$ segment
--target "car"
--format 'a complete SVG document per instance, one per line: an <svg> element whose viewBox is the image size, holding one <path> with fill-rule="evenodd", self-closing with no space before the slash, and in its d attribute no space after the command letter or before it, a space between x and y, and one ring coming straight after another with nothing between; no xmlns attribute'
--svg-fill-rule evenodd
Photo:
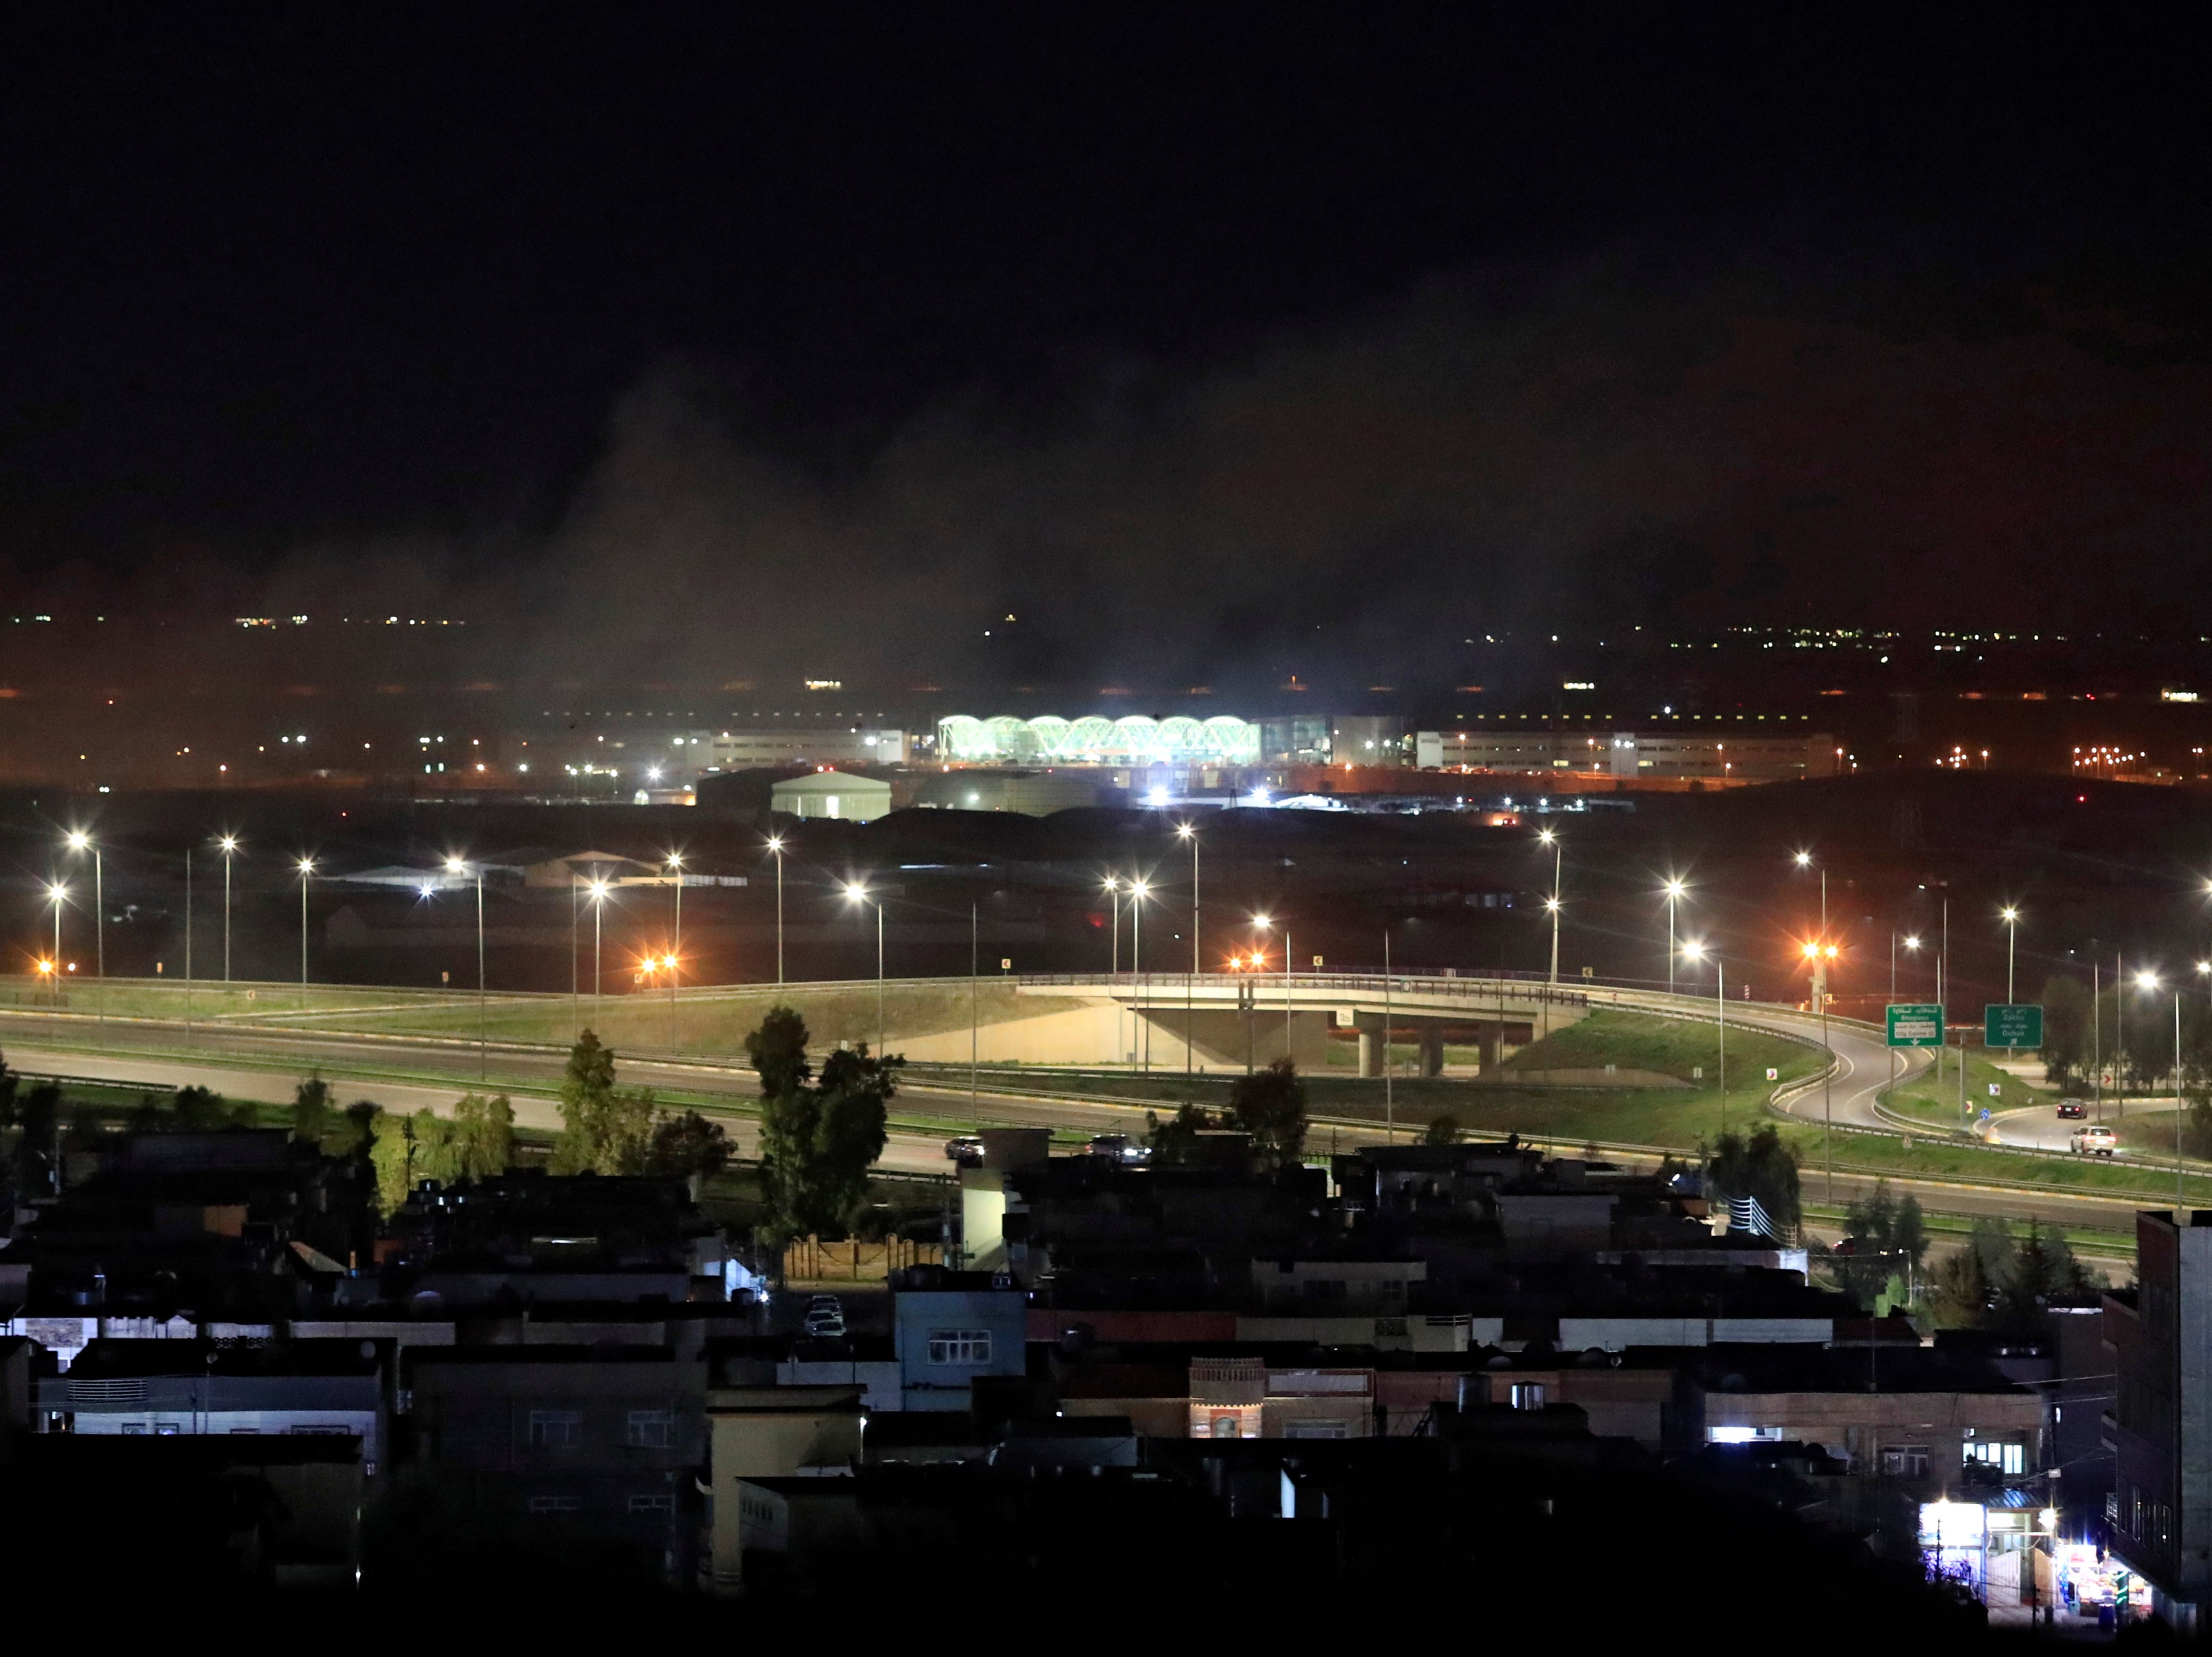
<svg viewBox="0 0 2212 1657"><path fill-rule="evenodd" d="M2075 1155L2094 1155L2112 1157L2117 1150L2117 1135L2112 1128L2100 1125L2092 1125L2075 1129L2071 1136L2071 1149Z"/></svg>
<svg viewBox="0 0 2212 1657"><path fill-rule="evenodd" d="M1141 1166L1150 1162L1152 1154L1151 1148L1133 1140L1127 1135L1109 1133L1095 1136L1085 1144L1085 1152L1091 1156L1106 1158L1125 1166Z"/></svg>
<svg viewBox="0 0 2212 1657"><path fill-rule="evenodd" d="M2065 1100L2059 1102L2057 1108L2057 1115L2063 1120L2081 1120L2087 1116L2087 1107L2080 1100Z"/></svg>
<svg viewBox="0 0 2212 1657"><path fill-rule="evenodd" d="M803 1332L811 1337L832 1338L843 1337L847 1332L845 1317L841 1300L832 1296L817 1296L811 1298L802 1322Z"/></svg>
<svg viewBox="0 0 2212 1657"><path fill-rule="evenodd" d="M944 1150L945 1157L961 1167L978 1167L983 1163L985 1154L984 1143L979 1135L957 1135L946 1142Z"/></svg>

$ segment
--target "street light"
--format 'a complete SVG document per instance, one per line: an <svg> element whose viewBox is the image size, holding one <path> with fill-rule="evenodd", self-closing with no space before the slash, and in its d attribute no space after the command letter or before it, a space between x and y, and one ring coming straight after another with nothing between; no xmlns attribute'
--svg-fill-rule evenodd
<svg viewBox="0 0 2212 1657"><path fill-rule="evenodd" d="M488 1076L488 1059L486 1020L486 960L483 867L480 862L475 867L476 921L478 962L479 1036L480 1081ZM449 855L444 865L451 874L466 874L470 866L459 855Z"/></svg>
<svg viewBox="0 0 2212 1657"><path fill-rule="evenodd" d="M1286 923L1285 928L1283 965L1285 1019L1285 1058L1293 1059L1293 1008L1291 980L1292 940L1291 930ZM1254 917L1253 926L1262 933L1271 931L1273 923L1269 916L1263 913Z"/></svg>
<svg viewBox="0 0 2212 1657"><path fill-rule="evenodd" d="M595 1026L604 1025L602 956L604 905L611 884L605 877L594 877L586 888L592 898L594 910L594 1016Z"/></svg>
<svg viewBox="0 0 2212 1657"><path fill-rule="evenodd" d="M1725 1019L1724 970L1721 958L1701 941L1692 940L1681 944L1680 954L1692 962L1708 959L1711 960L1716 974L1716 1004L1718 1029L1718 1060L1720 1132L1724 1135L1726 1132Z"/></svg>
<svg viewBox="0 0 2212 1657"><path fill-rule="evenodd" d="M784 941L784 841L781 835L770 835L766 841L767 849L775 856L776 872L776 982L780 987L785 981Z"/></svg>
<svg viewBox="0 0 2212 1657"><path fill-rule="evenodd" d="M52 969L57 1003L59 996L61 950L62 909L66 901L68 889L65 883L53 882L49 886L46 895L54 906Z"/></svg>
<svg viewBox="0 0 2212 1657"><path fill-rule="evenodd" d="M1824 1143L1824 1168L1827 1199L1833 1200L1832 1086L1835 1059L1829 1036L1826 986L1826 970L1837 959L1839 950L1832 943L1808 942L1802 947L1806 958L1814 964L1814 995L1818 1004L1823 1048L1828 1056L1823 1072Z"/></svg>
<svg viewBox="0 0 2212 1657"><path fill-rule="evenodd" d="M1150 1023L1141 1019L1134 1005L1142 980L1141 951L1141 905L1151 895L1150 883L1141 878L1133 877L1129 883L1133 942L1132 951L1132 1013L1139 1022L1133 1027L1133 1033L1140 1027L1143 1034L1141 1069L1148 1071Z"/></svg>
<svg viewBox="0 0 2212 1657"><path fill-rule="evenodd" d="M671 1047L672 1053L678 1045L678 965L681 953L681 898L684 878L682 853L672 850L667 854L666 865L673 871L674 894L673 935L667 962L669 978Z"/></svg>
<svg viewBox="0 0 2212 1657"><path fill-rule="evenodd" d="M95 877L95 936L96 939L95 976L98 980L96 993L96 1009L99 1044L105 1045L104 1009L104 886L101 849L84 830L75 830L66 835L67 844L70 851L80 853L90 849L94 860Z"/></svg>
<svg viewBox="0 0 2212 1657"><path fill-rule="evenodd" d="M303 857L298 860L296 866L301 877L301 1007L306 1009L308 974L308 897L310 879L314 868L313 859Z"/></svg>
<svg viewBox="0 0 2212 1657"><path fill-rule="evenodd" d="M884 907L881 901L873 898L861 883L851 882L847 884L844 894L848 901L873 905L878 919L878 1057L881 1059L887 1037L884 997Z"/></svg>
<svg viewBox="0 0 2212 1657"><path fill-rule="evenodd" d="M223 949L223 977L226 984L232 980L231 956L232 873L233 859L240 843L234 835L223 835L217 841L224 859Z"/></svg>
<svg viewBox="0 0 2212 1657"><path fill-rule="evenodd" d="M1200 951L1200 841L1194 824L1187 821L1177 825L1177 837L1189 845L1192 864L1192 901L1193 950L1191 972L1186 982L1186 1022L1183 1035L1186 1051L1186 1077L1190 1077L1194 1063L1194 982L1201 965Z"/></svg>
<svg viewBox="0 0 2212 1657"><path fill-rule="evenodd" d="M1559 950L1563 871L1563 846L1553 830L1547 828L1540 831L1538 837L1540 843L1553 849L1555 856L1554 880L1553 889L1544 906L1552 917L1552 932L1548 983L1556 988L1559 980Z"/></svg>
<svg viewBox="0 0 2212 1657"><path fill-rule="evenodd" d="M2173 1023L2173 1080L2176 1091L2175 1104L2174 1153L2176 1183L2176 1224L2188 1224L2184 1183L2182 1136L2185 1113L2183 1092L2181 1042L2181 987L2178 982L2172 994ZM2147 992L2154 992L2161 986L2157 974L2148 970L2137 974L2137 986ZM2200 972L2212 968L2212 963L2200 963Z"/></svg>
<svg viewBox="0 0 2212 1657"><path fill-rule="evenodd" d="M1686 885L1680 879L1671 877L1665 882L1663 889L1667 901L1668 926L1668 988L1671 994L1675 989L1676 923L1676 904L1686 891Z"/></svg>

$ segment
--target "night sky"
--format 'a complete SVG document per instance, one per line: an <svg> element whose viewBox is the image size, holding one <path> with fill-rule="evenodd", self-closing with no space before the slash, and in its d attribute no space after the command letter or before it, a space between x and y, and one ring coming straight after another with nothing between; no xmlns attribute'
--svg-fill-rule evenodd
<svg viewBox="0 0 2212 1657"><path fill-rule="evenodd" d="M1223 7L16 9L0 22L0 568L12 607L196 614L391 611L474 619L538 669L580 651L613 673L1020 681L1271 683L1286 672L1419 673L1483 630L1767 623L2212 628L2205 565L2212 446L2212 183L2201 35L2152 9Z"/></svg>

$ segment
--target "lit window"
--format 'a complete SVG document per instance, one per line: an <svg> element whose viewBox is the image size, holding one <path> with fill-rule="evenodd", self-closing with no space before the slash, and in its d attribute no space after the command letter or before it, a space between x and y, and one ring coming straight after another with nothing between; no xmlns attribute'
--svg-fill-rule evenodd
<svg viewBox="0 0 2212 1657"><path fill-rule="evenodd" d="M1510 1400L1511 1407L1516 1410L1540 1411L1547 1406L1547 1386L1543 1383L1515 1383L1510 1388Z"/></svg>
<svg viewBox="0 0 2212 1657"><path fill-rule="evenodd" d="M961 1367L982 1367L992 1363L992 1336L988 1331L951 1330L932 1332L928 1339L929 1362L933 1365Z"/></svg>

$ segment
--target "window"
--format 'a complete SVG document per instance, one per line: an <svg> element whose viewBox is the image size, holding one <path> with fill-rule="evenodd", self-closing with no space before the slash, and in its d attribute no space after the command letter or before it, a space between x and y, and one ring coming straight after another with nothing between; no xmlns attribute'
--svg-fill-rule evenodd
<svg viewBox="0 0 2212 1657"><path fill-rule="evenodd" d="M1547 1406L1547 1387L1545 1383L1514 1383L1510 1388L1510 1401L1511 1407L1516 1410L1540 1411Z"/></svg>
<svg viewBox="0 0 2212 1657"><path fill-rule="evenodd" d="M1884 1476L1923 1479L1929 1476L1930 1454L1928 1446L1899 1445L1884 1447L1881 1453L1881 1471Z"/></svg>
<svg viewBox="0 0 2212 1657"><path fill-rule="evenodd" d="M1991 1441L1969 1440L1963 1446L1964 1460L1971 1467L1976 1466L2005 1475L2017 1476L2024 1472L2024 1447L2018 1443L2007 1443Z"/></svg>
<svg viewBox="0 0 2212 1657"><path fill-rule="evenodd" d="M673 1440L673 1412L667 1410L632 1410L627 1414L626 1442L632 1447L665 1449L672 1447Z"/></svg>
<svg viewBox="0 0 2212 1657"><path fill-rule="evenodd" d="M1292 1421L1285 1423L1283 1435L1287 1439L1322 1440L1342 1440L1351 1437L1350 1423L1341 1419Z"/></svg>
<svg viewBox="0 0 2212 1657"><path fill-rule="evenodd" d="M628 1497L628 1510L633 1514L656 1513L672 1513L674 1509L674 1496L671 1494L633 1494Z"/></svg>
<svg viewBox="0 0 2212 1657"><path fill-rule="evenodd" d="M533 1515L575 1514L580 1510L580 1498L572 1495L538 1495L529 1497L528 1510Z"/></svg>
<svg viewBox="0 0 2212 1657"><path fill-rule="evenodd" d="M147 1434L149 1430L147 1423L143 1422L126 1422L121 1424L120 1430L124 1435L143 1435Z"/></svg>
<svg viewBox="0 0 2212 1657"><path fill-rule="evenodd" d="M1234 1439L1239 1437L1239 1423L1237 1416L1226 1415L1215 1417L1212 1421L1211 1436L1216 1439Z"/></svg>
<svg viewBox="0 0 2212 1657"><path fill-rule="evenodd" d="M992 1337L990 1332L969 1330L932 1331L928 1338L928 1357L933 1365L975 1367L988 1365L992 1361Z"/></svg>
<svg viewBox="0 0 2212 1657"><path fill-rule="evenodd" d="M552 1448L575 1448L580 1441L581 1412L578 1411L550 1410L533 1410L529 1415L529 1442L532 1447Z"/></svg>
<svg viewBox="0 0 2212 1657"><path fill-rule="evenodd" d="M163 1422L155 1423L155 1435L179 1435L181 1432L181 1424L174 1422Z"/></svg>

